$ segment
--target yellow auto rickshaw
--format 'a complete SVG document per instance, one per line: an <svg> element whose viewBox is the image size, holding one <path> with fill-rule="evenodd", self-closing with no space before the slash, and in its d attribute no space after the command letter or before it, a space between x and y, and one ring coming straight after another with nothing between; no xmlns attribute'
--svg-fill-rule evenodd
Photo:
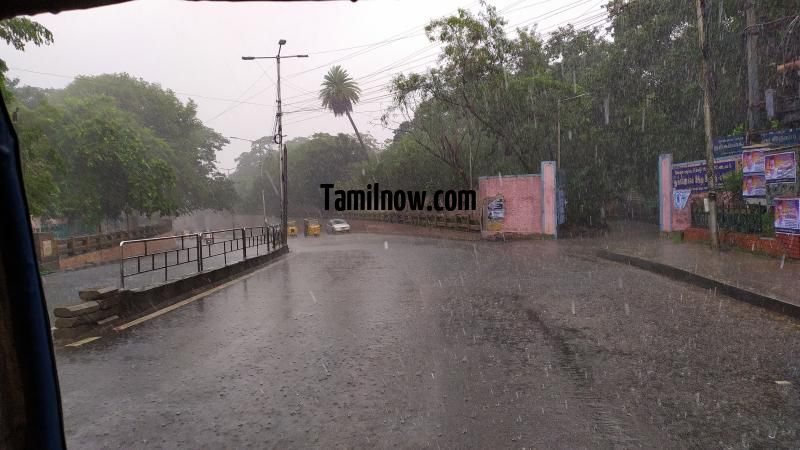
<svg viewBox="0 0 800 450"><path fill-rule="evenodd" d="M287 233L289 237L296 237L298 233L298 231L296 221L292 220L291 220L287 222Z"/></svg>
<svg viewBox="0 0 800 450"><path fill-rule="evenodd" d="M318 237L320 236L321 228L319 221L316 219L304 219L304 236L308 237L309 236L313 236Z"/></svg>

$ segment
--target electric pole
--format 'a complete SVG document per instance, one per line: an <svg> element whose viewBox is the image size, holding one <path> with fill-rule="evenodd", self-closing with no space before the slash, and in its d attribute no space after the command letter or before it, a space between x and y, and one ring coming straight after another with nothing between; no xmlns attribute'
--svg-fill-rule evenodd
<svg viewBox="0 0 800 450"><path fill-rule="evenodd" d="M277 75L277 110L276 114L277 132L273 137L273 141L278 145L280 153L281 181L281 191L280 189L282 207L281 216L281 239L283 244L286 245L288 241L287 233L288 223L288 196L287 157L287 149L283 142L282 119L281 81L280 62L282 58L307 58L308 54L303 54L283 56L281 54L282 46L286 44L286 39L280 39L278 43L279 47L276 56L266 56L262 57L248 56L243 56L242 60L272 59L276 59Z"/></svg>
<svg viewBox="0 0 800 450"><path fill-rule="evenodd" d="M561 99L557 99L557 132L556 130L557 137L557 149L556 166L557 170L561 168L561 134L560 113Z"/></svg>
<svg viewBox="0 0 800 450"><path fill-rule="evenodd" d="M696 0L699 42L702 57L701 64L701 79L703 87L704 113L705 138L708 187L709 218L708 223L712 249L719 249L719 243L717 226L716 193L716 183L714 165L711 99L712 75L710 67L710 50L705 34L705 27L707 20L706 0Z"/></svg>
<svg viewBox="0 0 800 450"><path fill-rule="evenodd" d="M557 138L556 167L559 169L561 168L561 128L560 117L561 105L562 101L568 101L586 96L591 95L591 94L587 92L582 94L562 99L557 99L557 132L556 130Z"/></svg>
<svg viewBox="0 0 800 450"><path fill-rule="evenodd" d="M755 0L746 0L746 27L745 29L746 41L747 75L748 97L747 120L748 118L747 144L751 144L751 135L760 128L759 113L760 105L757 46L759 30L756 27Z"/></svg>
<svg viewBox="0 0 800 450"><path fill-rule="evenodd" d="M262 206L264 226L268 225L267 224L267 219L266 208L265 195L264 174L263 169L264 159L262 158L260 166L261 188Z"/></svg>

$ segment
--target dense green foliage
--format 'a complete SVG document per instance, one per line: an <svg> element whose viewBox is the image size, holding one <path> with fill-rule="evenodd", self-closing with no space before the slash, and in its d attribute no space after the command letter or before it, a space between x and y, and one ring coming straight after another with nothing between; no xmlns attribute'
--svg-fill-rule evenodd
<svg viewBox="0 0 800 450"><path fill-rule="evenodd" d="M18 85L18 80L5 80L6 64L0 59L0 91L9 109L14 112L15 127L19 136L23 174L29 206L33 215L49 217L66 217L84 226L94 227L104 219L116 219L125 214L175 214L202 208L224 209L236 203L236 194L232 183L219 173L214 164L216 153L229 141L199 121L194 101L183 103L171 91L125 74L79 77L63 89L43 89ZM0 21L0 40L22 52L27 44L45 45L53 42L51 31L25 17Z"/></svg>
<svg viewBox="0 0 800 450"><path fill-rule="evenodd" d="M429 40L441 48L438 63L426 72L397 75L391 82L392 106L382 120L395 134L380 150L372 138L359 133L349 114L361 96L358 84L342 67L333 66L324 78L319 95L322 106L349 119L356 136L320 134L288 141L289 197L292 214L315 214L322 206L320 183L359 188L378 181L384 189L475 189L480 175L538 173L541 161L560 159L567 190L567 220L575 224L601 225L609 205L632 196L652 201L657 193L655 169L659 153L672 153L677 162L704 158L702 91L699 81L700 56L695 5L684 0L608 0L606 21L594 21L585 27L564 26L545 36L533 28L511 30L495 8L484 4L476 15L464 10L431 22L425 29ZM162 87L122 74L79 78L62 90L46 90L1 83L12 111L17 108L26 186L34 215L65 215L93 223L125 213L178 213L206 207L261 212L263 199L269 216L279 216L280 158L269 136L258 140L237 161L237 170L228 180L215 170L215 155L228 141L198 121L194 102L183 103ZM743 1L719 0L709 4L707 29L713 73L713 134L718 136L742 132L747 108ZM761 89L782 85L773 65L797 54L799 44L783 25L800 10L800 0L759 0L757 20L771 25L759 28ZM0 39L20 50L28 43L42 45L53 41L48 30L26 19L0 22ZM0 77L6 67L0 60Z"/></svg>
<svg viewBox="0 0 800 450"><path fill-rule="evenodd" d="M124 214L175 214L202 208L222 209L235 203L236 195L232 183L217 171L214 164L215 154L227 141L224 137L203 125L196 116L196 106L191 100L184 104L171 91L124 74L78 78L64 89L50 90L11 86L12 98L8 100L10 108L18 111L15 126L19 134L25 184L32 214L50 217L66 217L88 226L94 226L104 219L115 219Z"/></svg>
<svg viewBox="0 0 800 450"><path fill-rule="evenodd" d="M400 75L393 80L394 106L383 122L396 129L396 137L377 159L366 166L366 176L407 188L421 189L436 183L451 183L448 188L474 186L478 175L538 173L540 161L557 159L557 120L561 125L561 162L567 181L568 221L575 223L600 224L605 206L634 192L651 199L656 196L655 166L658 154L672 152L676 161L704 158L702 92L698 76L700 61L695 3L678 0L610 1L606 6L611 22L598 26L577 29L568 24L545 38L534 29L518 29L508 34L505 21L493 7L484 5L477 15L464 11L433 21L425 28L430 42L442 45L437 66L423 73ZM713 127L715 135L731 134L746 118L746 82L742 1L726 0L713 3L708 29L715 78ZM783 36L779 30L765 33L760 40L762 87L775 82L774 69L767 63L781 59ZM759 2L759 18L768 21L797 13L800 0ZM420 174L411 180L406 174Z"/></svg>
<svg viewBox="0 0 800 450"><path fill-rule="evenodd" d="M294 216L319 215L324 203L323 192L319 187L322 183L336 183L338 188L346 185L341 183L342 180L353 180L371 155L375 156L375 143L366 136L366 153L356 137L344 134L333 135L320 133L307 138L296 138L287 142L288 164L288 189L290 201L290 214ZM234 182L240 198L239 209L253 213L262 212L262 203L261 191L264 190L267 216L280 217L280 157L276 146L270 146L271 137L264 137L254 142L250 151L242 154L238 157L236 170L230 177Z"/></svg>

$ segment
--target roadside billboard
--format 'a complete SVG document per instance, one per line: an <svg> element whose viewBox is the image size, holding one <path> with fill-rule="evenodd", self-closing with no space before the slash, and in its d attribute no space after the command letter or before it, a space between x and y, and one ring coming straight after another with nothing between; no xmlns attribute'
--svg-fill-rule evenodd
<svg viewBox="0 0 800 450"><path fill-rule="evenodd" d="M714 139L713 146L713 153L716 158L741 154L745 145L745 139L744 135L738 135L734 136L727 136ZM772 144L776 146L786 146L800 144L800 129L786 129L782 130L774 130L761 134L761 142L767 144Z"/></svg>
<svg viewBox="0 0 800 450"><path fill-rule="evenodd" d="M800 198L776 198L774 201L774 212L775 216L774 223L775 232L779 233L795 235L800 235Z"/></svg>
<svg viewBox="0 0 800 450"><path fill-rule="evenodd" d="M672 173L673 190L690 190L695 192L708 190L708 181L706 164L705 160L701 160L684 163L679 163L673 164ZM730 159L715 161L714 168L717 186L721 185L727 177L737 171L741 163L739 157L735 157Z"/></svg>
<svg viewBox="0 0 800 450"><path fill-rule="evenodd" d="M742 195L745 197L764 197L766 194L766 182L764 174L750 174L743 176L743 180Z"/></svg>
<svg viewBox="0 0 800 450"><path fill-rule="evenodd" d="M770 154L764 157L764 163L765 167L764 171L767 184L784 183L795 183L797 169L795 151L786 152Z"/></svg>
<svg viewBox="0 0 800 450"><path fill-rule="evenodd" d="M742 170L743 174L763 174L765 169L764 154L763 150L747 150L742 153Z"/></svg>

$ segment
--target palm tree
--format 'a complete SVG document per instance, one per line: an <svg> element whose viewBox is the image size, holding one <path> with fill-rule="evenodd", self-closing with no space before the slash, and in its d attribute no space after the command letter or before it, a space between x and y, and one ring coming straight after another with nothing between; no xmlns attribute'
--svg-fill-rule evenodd
<svg viewBox="0 0 800 450"><path fill-rule="evenodd" d="M353 109L353 105L358 103L361 91L357 84L341 66L337 65L331 68L324 78L320 92L319 97L322 103L322 107L330 110L337 116L346 115L350 122L361 145L365 153L367 151L362 138L350 114Z"/></svg>

